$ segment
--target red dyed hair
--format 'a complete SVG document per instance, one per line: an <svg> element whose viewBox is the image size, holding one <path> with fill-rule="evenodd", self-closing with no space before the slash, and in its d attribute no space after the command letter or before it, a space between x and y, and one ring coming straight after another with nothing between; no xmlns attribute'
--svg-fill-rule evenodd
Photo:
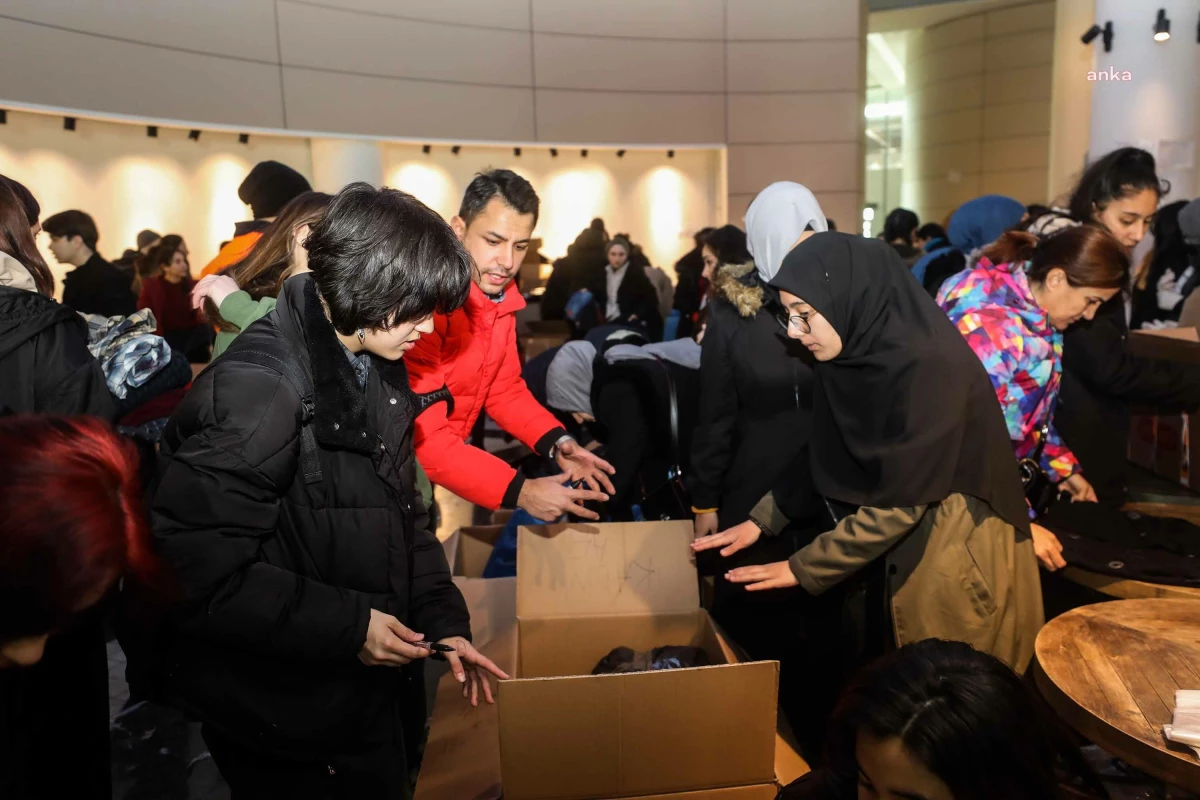
<svg viewBox="0 0 1200 800"><path fill-rule="evenodd" d="M20 415L0 418L0 567L0 642L45 634L62 626L70 617L99 600L122 575L131 574L148 583L155 583L157 571L151 551L138 478L138 455L132 444L120 438L107 424L95 418Z"/></svg>

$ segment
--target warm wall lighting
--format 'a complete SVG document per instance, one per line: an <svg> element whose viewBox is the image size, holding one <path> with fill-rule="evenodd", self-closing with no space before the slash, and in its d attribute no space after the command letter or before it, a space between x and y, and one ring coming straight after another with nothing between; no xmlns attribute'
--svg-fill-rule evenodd
<svg viewBox="0 0 1200 800"><path fill-rule="evenodd" d="M685 197L684 175L674 167L661 166L653 170L646 181L647 203L649 207L650 243L652 260L656 263L666 263L667 258L676 252L684 232L683 208Z"/></svg>
<svg viewBox="0 0 1200 800"><path fill-rule="evenodd" d="M598 166L583 166L572 169L565 169L554 173L538 187L541 196L543 213L536 232L543 240L543 252L552 257L563 254L578 235L595 217L604 216L607 201L615 192L614 180L608 171Z"/></svg>
<svg viewBox="0 0 1200 800"><path fill-rule="evenodd" d="M388 176L387 185L395 187L412 195L447 219L451 218L455 212L454 202L458 193L448 172L439 166L423 161L410 161L401 165Z"/></svg>
<svg viewBox="0 0 1200 800"><path fill-rule="evenodd" d="M1159 8L1154 27L1154 40L1157 42L1164 42L1170 39L1170 21L1167 17L1165 8Z"/></svg>
<svg viewBox="0 0 1200 800"><path fill-rule="evenodd" d="M63 126L64 130L71 131L76 131L76 118L72 117L64 117Z"/></svg>

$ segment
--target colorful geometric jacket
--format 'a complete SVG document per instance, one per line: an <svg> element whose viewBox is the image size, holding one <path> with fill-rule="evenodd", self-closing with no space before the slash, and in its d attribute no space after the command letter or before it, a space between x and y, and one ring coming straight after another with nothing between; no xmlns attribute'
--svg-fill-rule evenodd
<svg viewBox="0 0 1200 800"><path fill-rule="evenodd" d="M1033 455L1040 437L1040 429L1050 419L1047 440L1040 461L1041 469L1056 483L1081 470L1076 458L1061 439L1051 418L1060 388L1063 335L1051 326L1047 315L1034 301L1025 272L1027 262L996 265L982 257L974 267L959 273L946 281L938 295L937 302L964 336L987 370L1001 405L1017 459Z"/></svg>

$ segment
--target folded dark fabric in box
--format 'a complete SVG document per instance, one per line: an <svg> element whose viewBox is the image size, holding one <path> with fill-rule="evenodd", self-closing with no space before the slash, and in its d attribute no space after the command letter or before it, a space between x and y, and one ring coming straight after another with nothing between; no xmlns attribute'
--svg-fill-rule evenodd
<svg viewBox="0 0 1200 800"><path fill-rule="evenodd" d="M592 671L593 675L628 673L709 666L711 662L706 652L699 648L687 646L665 646L642 652L636 652L627 647L617 647L603 658Z"/></svg>

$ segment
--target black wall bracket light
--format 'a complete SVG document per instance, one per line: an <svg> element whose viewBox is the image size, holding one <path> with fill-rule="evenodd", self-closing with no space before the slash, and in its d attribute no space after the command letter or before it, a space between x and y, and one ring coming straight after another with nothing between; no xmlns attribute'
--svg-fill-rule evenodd
<svg viewBox="0 0 1200 800"><path fill-rule="evenodd" d="M1166 9L1161 7L1158 11L1154 27L1154 40L1157 42L1164 42L1170 40L1170 21L1166 14Z"/></svg>
<svg viewBox="0 0 1200 800"><path fill-rule="evenodd" d="M1113 39L1113 25L1111 21L1107 21L1102 28L1099 24L1093 24L1081 38L1081 40L1085 45L1090 44L1099 36L1103 36L1103 44L1105 52L1111 52Z"/></svg>

